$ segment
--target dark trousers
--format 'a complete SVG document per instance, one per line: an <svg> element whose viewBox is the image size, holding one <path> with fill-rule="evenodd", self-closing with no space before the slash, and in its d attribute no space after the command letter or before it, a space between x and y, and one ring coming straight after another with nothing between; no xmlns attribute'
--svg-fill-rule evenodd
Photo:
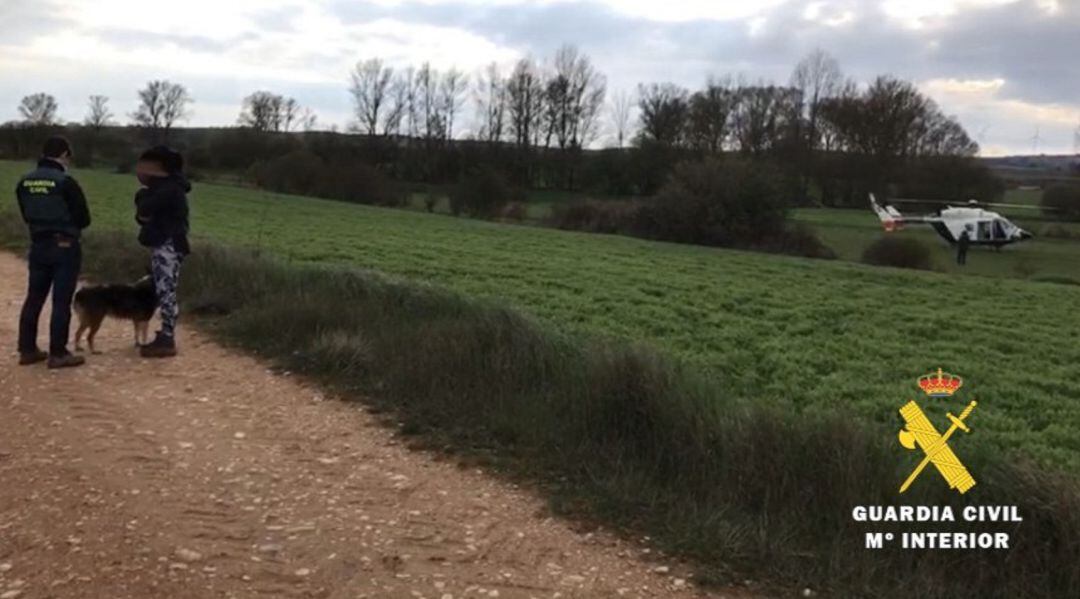
<svg viewBox="0 0 1080 599"><path fill-rule="evenodd" d="M28 290L26 299L21 313L18 344L20 353L30 353L38 350L37 341L37 332L40 315L51 289L53 299L50 329L50 355L62 355L66 353L70 330L71 306L81 267L81 248L78 241L72 240L44 239L32 243L28 256L29 268Z"/></svg>
<svg viewBox="0 0 1080 599"><path fill-rule="evenodd" d="M966 247L962 247L958 249L957 258L957 263L960 265L966 265L966 261L968 249Z"/></svg>

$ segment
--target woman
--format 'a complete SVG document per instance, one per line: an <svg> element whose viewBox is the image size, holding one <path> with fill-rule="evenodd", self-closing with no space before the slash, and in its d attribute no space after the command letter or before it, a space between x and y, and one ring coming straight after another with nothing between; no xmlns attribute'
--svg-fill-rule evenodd
<svg viewBox="0 0 1080 599"><path fill-rule="evenodd" d="M136 219L140 226L139 242L152 250L152 273L160 307L161 329L152 342L139 348L141 355L148 358L171 357L176 355L175 329L179 312L177 294L181 264L190 251L188 240L189 224L189 209L186 195L192 187L183 175L183 158L179 153L165 146L157 146L143 153L136 164L136 174L142 187L135 195Z"/></svg>

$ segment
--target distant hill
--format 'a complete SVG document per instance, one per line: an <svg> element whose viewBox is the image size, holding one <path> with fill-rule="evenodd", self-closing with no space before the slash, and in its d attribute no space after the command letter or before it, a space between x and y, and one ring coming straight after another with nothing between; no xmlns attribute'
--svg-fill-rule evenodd
<svg viewBox="0 0 1080 599"><path fill-rule="evenodd" d="M1041 187L1052 183L1065 181L1072 182L1080 182L1080 156L1074 155L1019 155L1002 157L983 158L979 159L997 175L1010 184L1024 186L1036 186Z"/></svg>

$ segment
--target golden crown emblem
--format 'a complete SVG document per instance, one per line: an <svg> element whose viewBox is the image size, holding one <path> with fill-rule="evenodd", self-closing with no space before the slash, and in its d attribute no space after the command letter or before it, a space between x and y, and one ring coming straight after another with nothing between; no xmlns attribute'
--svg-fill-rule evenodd
<svg viewBox="0 0 1080 599"><path fill-rule="evenodd" d="M930 397L950 397L963 386L963 381L960 377L944 372L940 367L936 373L931 373L923 376L918 379L918 385L920 389Z"/></svg>

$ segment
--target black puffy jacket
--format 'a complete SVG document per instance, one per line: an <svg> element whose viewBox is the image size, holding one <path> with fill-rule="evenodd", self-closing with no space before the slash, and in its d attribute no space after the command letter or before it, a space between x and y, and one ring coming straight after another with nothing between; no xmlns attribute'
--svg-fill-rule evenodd
<svg viewBox="0 0 1080 599"><path fill-rule="evenodd" d="M154 248L162 245L171 240L177 252L183 255L191 253L188 239L189 227L189 208L186 194L191 191L192 186L182 175L174 174L166 177L154 178L148 186L139 190L135 195L136 219L140 225L139 242L144 246Z"/></svg>

